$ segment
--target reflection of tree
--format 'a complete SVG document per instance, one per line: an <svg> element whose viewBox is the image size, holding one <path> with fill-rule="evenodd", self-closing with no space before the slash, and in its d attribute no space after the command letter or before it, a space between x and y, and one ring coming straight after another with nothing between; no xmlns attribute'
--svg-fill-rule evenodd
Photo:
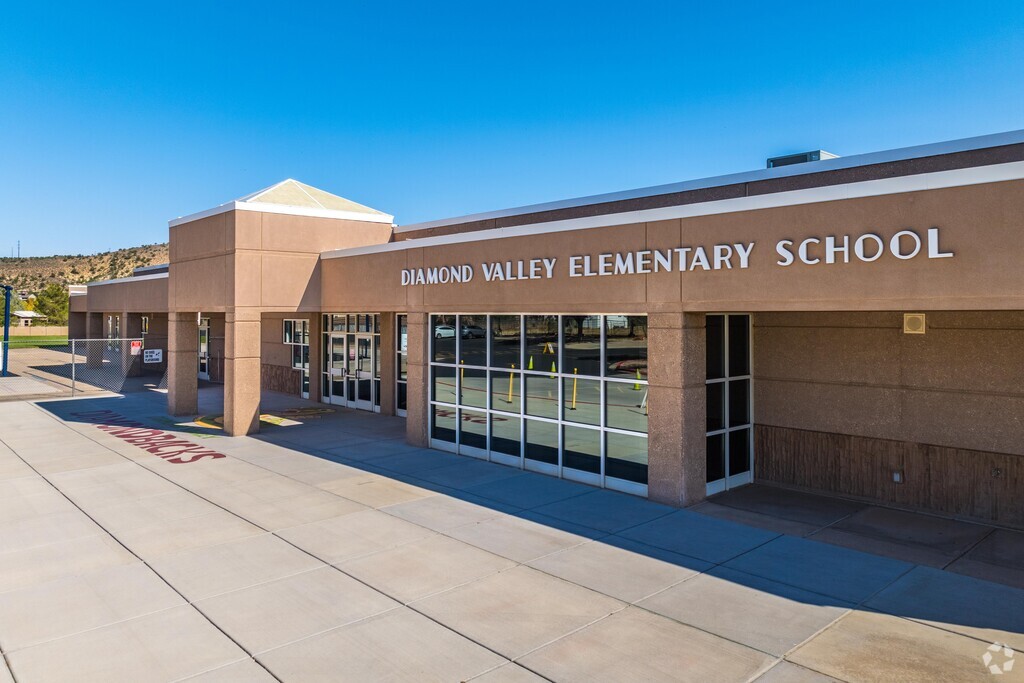
<svg viewBox="0 0 1024 683"><path fill-rule="evenodd" d="M645 316L626 316L629 330L627 335L631 338L637 337L636 328L642 328L643 337L646 337L647 317Z"/></svg>
<svg viewBox="0 0 1024 683"><path fill-rule="evenodd" d="M566 316L571 320L575 322L576 328L576 333L575 331L576 338L572 341L579 342L583 342L584 340L583 324L587 317L588 316ZM565 342L569 342L568 337Z"/></svg>

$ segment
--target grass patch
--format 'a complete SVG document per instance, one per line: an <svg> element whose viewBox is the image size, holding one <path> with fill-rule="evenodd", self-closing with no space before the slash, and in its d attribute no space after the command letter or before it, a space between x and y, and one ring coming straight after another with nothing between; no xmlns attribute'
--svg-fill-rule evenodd
<svg viewBox="0 0 1024 683"><path fill-rule="evenodd" d="M10 343L10 348L19 348L66 344L69 342L67 336L55 335L23 336L12 336L9 337ZM0 341L2 341L2 336L0 336Z"/></svg>

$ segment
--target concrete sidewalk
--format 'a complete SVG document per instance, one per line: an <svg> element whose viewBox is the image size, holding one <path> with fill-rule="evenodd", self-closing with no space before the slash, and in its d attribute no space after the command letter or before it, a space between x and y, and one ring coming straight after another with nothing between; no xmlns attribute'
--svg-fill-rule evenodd
<svg viewBox="0 0 1024 683"><path fill-rule="evenodd" d="M303 425L269 428L257 438L225 438L214 429L178 428L162 414L161 395L149 393L127 397L0 405L0 648L9 671L0 667L0 681L346 681L827 681L988 681L990 666L1008 662L1006 649L988 650L993 641L1024 651L1024 590L689 510L675 510L636 498L406 445L401 420L347 411L286 413ZM124 418L161 430L117 433L97 426ZM994 680L1024 681L1024 664Z"/></svg>

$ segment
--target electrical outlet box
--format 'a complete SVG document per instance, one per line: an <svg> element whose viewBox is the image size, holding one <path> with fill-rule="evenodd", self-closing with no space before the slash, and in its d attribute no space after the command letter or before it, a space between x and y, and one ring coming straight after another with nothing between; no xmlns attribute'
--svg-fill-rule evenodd
<svg viewBox="0 0 1024 683"><path fill-rule="evenodd" d="M903 483L903 473L900 471L894 471L892 474L893 482L898 484Z"/></svg>

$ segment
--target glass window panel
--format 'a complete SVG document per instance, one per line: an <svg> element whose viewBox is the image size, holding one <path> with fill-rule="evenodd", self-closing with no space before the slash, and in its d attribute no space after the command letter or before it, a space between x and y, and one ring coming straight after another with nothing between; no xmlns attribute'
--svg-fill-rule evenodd
<svg viewBox="0 0 1024 683"><path fill-rule="evenodd" d="M380 315L376 313L373 317L373 332L379 335L380 331Z"/></svg>
<svg viewBox="0 0 1024 683"><path fill-rule="evenodd" d="M600 425L601 415L601 381L597 380L574 377L565 377L563 381L563 419L569 421L585 424Z"/></svg>
<svg viewBox="0 0 1024 683"><path fill-rule="evenodd" d="M473 411L462 410L460 424L461 431L460 436L460 445L474 448L482 450L486 450L487 446L487 414Z"/></svg>
<svg viewBox="0 0 1024 683"><path fill-rule="evenodd" d="M492 367L506 369L521 367L521 321L520 316L504 315L490 317L491 345L491 359L490 363Z"/></svg>
<svg viewBox="0 0 1024 683"><path fill-rule="evenodd" d="M725 382L717 382L706 385L706 396L707 418L706 431L711 432L720 430L725 428L724 402Z"/></svg>
<svg viewBox="0 0 1024 683"><path fill-rule="evenodd" d="M729 475L731 476L748 472L750 468L749 448L750 448L750 428L729 432Z"/></svg>
<svg viewBox="0 0 1024 683"><path fill-rule="evenodd" d="M749 315L730 315L728 320L729 332L729 376L738 376L750 374Z"/></svg>
<svg viewBox="0 0 1024 683"><path fill-rule="evenodd" d="M527 420L525 424L526 439L525 450L525 458L535 461L552 464L558 464L558 424L531 420Z"/></svg>
<svg viewBox="0 0 1024 683"><path fill-rule="evenodd" d="M456 409L439 406L434 406L432 412L431 438L451 443L455 443L456 439Z"/></svg>
<svg viewBox="0 0 1024 683"><path fill-rule="evenodd" d="M601 316L574 316L562 316L563 334L563 366L566 372L589 376L601 376L601 348L600 344L601 326Z"/></svg>
<svg viewBox="0 0 1024 683"><path fill-rule="evenodd" d="M373 338L372 350L373 356L373 377L379 379L381 375L381 355L379 347L379 337L375 336Z"/></svg>
<svg viewBox="0 0 1024 683"><path fill-rule="evenodd" d="M605 334L607 375L611 377L630 377L639 380L647 381L647 316L605 316L606 328Z"/></svg>
<svg viewBox="0 0 1024 683"><path fill-rule="evenodd" d="M401 410L407 410L407 384L404 382L398 382L396 389L397 389L396 394L397 408Z"/></svg>
<svg viewBox="0 0 1024 683"><path fill-rule="evenodd" d="M745 379L743 380L734 380L729 382L729 427L735 427L750 424L749 403L750 381Z"/></svg>
<svg viewBox="0 0 1024 683"><path fill-rule="evenodd" d="M526 387L526 403L525 410L526 414L535 416L553 418L558 419L558 378L549 376L525 375Z"/></svg>
<svg viewBox="0 0 1024 683"><path fill-rule="evenodd" d="M285 320L283 330L283 339L286 344L292 343L293 335L293 321L289 320Z"/></svg>
<svg viewBox="0 0 1024 683"><path fill-rule="evenodd" d="M487 370L465 369L460 368L462 382L461 387L461 399L460 404L475 407L486 408L487 390Z"/></svg>
<svg viewBox="0 0 1024 683"><path fill-rule="evenodd" d="M346 316L342 315L332 315L331 331L339 331L343 332L346 331Z"/></svg>
<svg viewBox="0 0 1024 683"><path fill-rule="evenodd" d="M648 440L642 437L625 435L608 432L606 436L606 453L605 472L606 476L646 484L648 476Z"/></svg>
<svg viewBox="0 0 1024 683"><path fill-rule="evenodd" d="M379 407L381 400L381 393L380 389L381 383L379 379L374 379L374 405Z"/></svg>
<svg viewBox="0 0 1024 683"><path fill-rule="evenodd" d="M605 382L606 400L606 426L614 428L646 433L648 429L648 419L646 407L644 401L647 394L647 385L633 383Z"/></svg>
<svg viewBox="0 0 1024 683"><path fill-rule="evenodd" d="M496 414L492 414L490 418L491 424L491 451L513 456L520 457L520 418Z"/></svg>
<svg viewBox="0 0 1024 683"><path fill-rule="evenodd" d="M494 368L491 372L491 409L515 413L520 413L521 407L522 374L517 372L513 373Z"/></svg>
<svg viewBox="0 0 1024 683"><path fill-rule="evenodd" d="M347 315L347 331L352 332L357 331L356 326L356 315Z"/></svg>
<svg viewBox="0 0 1024 683"><path fill-rule="evenodd" d="M302 368L302 355L301 351L303 347L298 345L291 345L292 357L292 368Z"/></svg>
<svg viewBox="0 0 1024 683"><path fill-rule="evenodd" d="M450 403L456 403L456 376L457 368L448 366L432 366L431 370L432 376L432 400Z"/></svg>
<svg viewBox="0 0 1024 683"><path fill-rule="evenodd" d="M433 315L431 319L431 333L433 340L433 357L434 362L455 363L456 339L456 315Z"/></svg>
<svg viewBox="0 0 1024 683"><path fill-rule="evenodd" d="M556 366L558 339L558 316L525 316L526 368L541 371L549 371Z"/></svg>
<svg viewBox="0 0 1024 683"><path fill-rule="evenodd" d="M407 380L408 370L408 358L406 354L399 353L397 354L396 363L398 371L398 379L403 380Z"/></svg>
<svg viewBox="0 0 1024 683"><path fill-rule="evenodd" d="M601 431L597 430L566 426L563 434L564 444L563 463L564 467L586 472L600 473L601 451Z"/></svg>
<svg viewBox="0 0 1024 683"><path fill-rule="evenodd" d="M459 320L461 340L460 349L460 364L487 366L487 337L486 333L487 315L461 315Z"/></svg>
<svg viewBox="0 0 1024 683"><path fill-rule="evenodd" d="M399 315L397 318L397 327L398 334L396 335L397 351L403 353L407 353L408 345L408 330L407 315Z"/></svg>
<svg viewBox="0 0 1024 683"><path fill-rule="evenodd" d="M308 371L309 367L309 357L310 349L308 345L304 345L300 347L301 351L301 367Z"/></svg>
<svg viewBox="0 0 1024 683"><path fill-rule="evenodd" d="M707 437L706 446L706 481L711 483L725 478L725 434L715 434L717 435Z"/></svg>
<svg viewBox="0 0 1024 683"><path fill-rule="evenodd" d="M706 379L718 379L725 377L724 322L724 316L718 315L707 315L706 320Z"/></svg>

